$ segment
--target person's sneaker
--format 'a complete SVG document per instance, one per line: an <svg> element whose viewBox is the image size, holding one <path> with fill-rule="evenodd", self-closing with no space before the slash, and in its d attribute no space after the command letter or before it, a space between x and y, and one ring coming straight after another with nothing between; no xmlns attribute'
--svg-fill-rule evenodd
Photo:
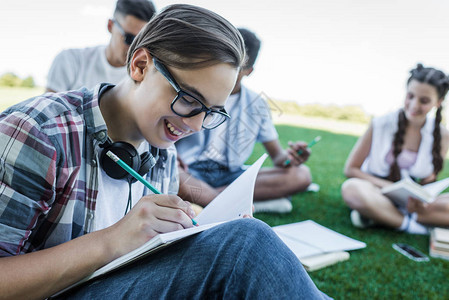
<svg viewBox="0 0 449 300"><path fill-rule="evenodd" d="M361 228L361 229L373 226L375 224L374 221L361 215L357 210L352 210L350 214L350 218L352 223L354 227Z"/></svg>
<svg viewBox="0 0 449 300"><path fill-rule="evenodd" d="M320 188L319 184L315 183L311 183L306 189L307 192L319 192Z"/></svg>
<svg viewBox="0 0 449 300"><path fill-rule="evenodd" d="M288 213L292 211L292 207L291 200L288 198L280 198L276 199L263 201L258 201L253 203L254 205L254 213Z"/></svg>

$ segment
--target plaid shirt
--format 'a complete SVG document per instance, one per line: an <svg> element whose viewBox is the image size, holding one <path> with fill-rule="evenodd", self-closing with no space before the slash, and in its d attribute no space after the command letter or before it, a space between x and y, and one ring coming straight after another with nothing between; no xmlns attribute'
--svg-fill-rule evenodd
<svg viewBox="0 0 449 300"><path fill-rule="evenodd" d="M97 146L106 141L107 135L106 125L100 111L98 103L98 94L101 86L97 86L94 90L81 89L58 94L50 93L33 98L9 108L0 115L0 257L21 254L51 247L63 243L92 231L95 214L98 180ZM155 167L147 175L147 179L163 193L176 193L178 186L176 159L176 150L171 146L161 157Z"/></svg>

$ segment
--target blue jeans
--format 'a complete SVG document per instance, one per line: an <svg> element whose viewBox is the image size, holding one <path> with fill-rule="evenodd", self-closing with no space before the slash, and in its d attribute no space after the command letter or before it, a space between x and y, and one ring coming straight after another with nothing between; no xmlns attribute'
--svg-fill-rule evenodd
<svg viewBox="0 0 449 300"><path fill-rule="evenodd" d="M221 225L185 239L124 268L86 284L64 296L69 299L258 299L329 299L326 295L319 291L303 268L298 259L264 222L254 219L241 219Z"/></svg>
<svg viewBox="0 0 449 300"><path fill-rule="evenodd" d="M246 170L245 166L243 166L237 170L231 172L228 167L220 164L212 160L208 160L206 161L200 161L192 163L188 166L190 174L199 179L207 183L213 187L219 187L230 184Z"/></svg>

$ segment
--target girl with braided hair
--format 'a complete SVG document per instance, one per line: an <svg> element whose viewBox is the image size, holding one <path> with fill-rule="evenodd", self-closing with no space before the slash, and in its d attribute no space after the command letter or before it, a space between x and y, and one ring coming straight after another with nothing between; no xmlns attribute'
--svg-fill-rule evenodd
<svg viewBox="0 0 449 300"><path fill-rule="evenodd" d="M421 184L426 184L435 181L443 166L443 161L449 147L449 131L440 124L441 120L442 103L449 89L449 78L442 71L418 64L407 81L407 92L403 106L400 110L374 119L366 132L358 141L352 150L346 162L344 172L349 179L344 182L341 189L343 200L351 209L351 220L354 226L362 228L377 224L416 234L428 234L428 226L449 226L449 194L441 194L433 203L425 204L416 199L410 198L406 207L398 207L380 192L382 188L399 180L404 176L409 176Z"/></svg>

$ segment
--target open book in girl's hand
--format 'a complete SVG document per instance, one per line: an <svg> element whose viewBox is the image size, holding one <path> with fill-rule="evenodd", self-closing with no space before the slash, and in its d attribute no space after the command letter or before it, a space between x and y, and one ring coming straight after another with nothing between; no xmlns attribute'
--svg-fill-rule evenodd
<svg viewBox="0 0 449 300"><path fill-rule="evenodd" d="M59 295L72 288L82 283L121 267L150 254L175 242L184 238L216 226L225 222L241 218L245 215L252 215L253 197L255 182L259 170L268 154L263 154L259 159L232 183L211 202L202 211L195 219L199 226L157 235L146 243L133 251L120 257L99 269L87 277L60 292L55 295Z"/></svg>
<svg viewBox="0 0 449 300"><path fill-rule="evenodd" d="M434 201L437 196L449 186L449 178L444 179L431 183L425 185L421 185L415 182L410 178L405 178L386 187L382 188L381 192L391 200L397 204L403 207L407 206L407 202L410 197L417 199L425 203L430 203Z"/></svg>

